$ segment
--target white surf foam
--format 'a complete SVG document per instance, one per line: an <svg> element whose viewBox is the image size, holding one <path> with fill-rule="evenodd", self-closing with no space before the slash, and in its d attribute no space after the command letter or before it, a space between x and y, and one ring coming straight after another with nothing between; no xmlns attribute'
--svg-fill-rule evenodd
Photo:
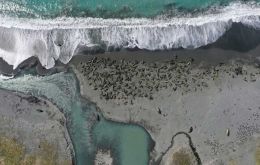
<svg viewBox="0 0 260 165"><path fill-rule="evenodd" d="M13 76L7 76L0 74L0 80L6 80L13 79L15 77Z"/></svg>
<svg viewBox="0 0 260 165"><path fill-rule="evenodd" d="M253 4L247 4L235 3L218 10L213 14L202 15L194 17L168 18L144 19L146 18L114 19L90 18L71 18L39 19L12 18L4 16L0 16L0 56L7 62L15 68L23 61L32 56L38 57L43 66L47 68L52 68L55 64L55 60L59 60L64 63L68 63L72 57L78 53L82 48L89 49L94 46L124 48L135 48L151 50L157 50L177 48L197 48L214 42L218 39L231 27L234 22L240 22L248 26L256 28L260 28L260 7Z"/></svg>

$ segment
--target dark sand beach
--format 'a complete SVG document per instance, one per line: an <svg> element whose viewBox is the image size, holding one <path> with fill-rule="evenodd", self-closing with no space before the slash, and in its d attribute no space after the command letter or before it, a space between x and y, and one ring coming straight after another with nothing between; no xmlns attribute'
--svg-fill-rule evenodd
<svg viewBox="0 0 260 165"><path fill-rule="evenodd" d="M259 82L260 74L258 48L247 53L215 48L211 49L186 50L157 52L139 51L125 51L86 56L75 56L71 63L80 82L82 95L96 104L107 119L128 123L136 123L144 127L151 135L156 144L154 150L151 154L151 163L169 164L178 162L178 156L188 160L194 164L217 164L221 162L257 162L256 154L259 141L259 111L260 105L258 101L260 97L259 92ZM246 153L247 157L240 157Z"/></svg>
<svg viewBox="0 0 260 165"><path fill-rule="evenodd" d="M80 83L81 95L96 104L99 110L107 119L120 122L137 124L146 129L155 142L155 146L150 155L150 164L169 164L178 162L184 159L193 164L217 164L221 162L258 162L257 155L259 140L259 99L260 61L258 52L260 47L248 52L241 52L216 48L203 48L194 50L156 51L131 51L125 50L92 55L76 55L68 65L64 65L57 62L57 66L49 70L44 69L35 58L30 58L18 67L13 73L19 75L23 69L36 68L38 75L48 75L59 72L63 72L72 67ZM111 164L112 158L105 152L97 152L96 161ZM3 63L1 72L7 75L12 75L11 66Z"/></svg>

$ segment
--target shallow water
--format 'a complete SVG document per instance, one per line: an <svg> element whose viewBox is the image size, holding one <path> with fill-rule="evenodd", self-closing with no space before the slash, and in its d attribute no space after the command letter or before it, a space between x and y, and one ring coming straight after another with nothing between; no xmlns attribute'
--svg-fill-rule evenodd
<svg viewBox="0 0 260 165"><path fill-rule="evenodd" d="M94 130L94 140L97 145L100 146L105 149L108 149L112 150L112 153L117 153L116 157L115 164L128 165L146 165L149 160L148 149L149 151L149 138L146 133L142 128L132 125L119 124L114 122L108 121L102 121L95 125ZM114 145L110 146L108 146L112 144ZM116 142L117 144L114 143Z"/></svg>
<svg viewBox="0 0 260 165"><path fill-rule="evenodd" d="M145 0L141 1L135 0L122 0L118 1L114 0L54 0L56 1L50 0L27 0L23 1L17 0L13 0L12 3L8 2L2 2L2 11L7 14L11 15L9 14L25 17L45 17L68 16L84 16L107 17L116 17L141 16L151 16L156 14L165 8L166 5L175 2L172 0L164 0L160 1L156 0ZM16 5L15 12L9 9L9 6L13 6Z"/></svg>
<svg viewBox="0 0 260 165"><path fill-rule="evenodd" d="M53 75L42 77L26 75L10 80L0 80L0 87L6 89L20 92L32 95L38 97L44 97L56 104L65 114L67 121L68 130L71 137L76 156L75 160L77 165L90 165L94 164L94 160L97 149L103 149L104 147L111 150L115 159L115 163L123 165L133 164L138 165L143 165L148 164L149 158L149 151L151 148L152 141L148 133L142 128L138 126L130 124L125 124L108 121L102 118L102 114L99 123L96 119L97 113L95 105L80 97L77 81L75 75L72 73L59 73Z"/></svg>
<svg viewBox="0 0 260 165"><path fill-rule="evenodd" d="M98 0L36 0L10 0L8 1L4 0L0 0L0 13L4 13L4 14L22 17L40 17L47 18L64 16L83 17L93 17L114 18L137 17L149 17L157 15L169 10L190 11L194 11L208 8L214 6L224 6L229 4L232 2L237 2L237 0L140 0ZM251 2L259 2L257 0ZM244 0L243 2L249 2Z"/></svg>

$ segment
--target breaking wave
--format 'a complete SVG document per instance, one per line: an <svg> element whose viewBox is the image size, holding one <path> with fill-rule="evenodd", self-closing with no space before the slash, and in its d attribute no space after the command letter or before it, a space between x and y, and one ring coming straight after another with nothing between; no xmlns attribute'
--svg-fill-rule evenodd
<svg viewBox="0 0 260 165"><path fill-rule="evenodd" d="M38 57L42 65L47 69L54 66L57 59L64 63L68 63L74 55L82 53L92 53L99 50L108 51L125 48L131 49L135 48L149 50L153 51L158 50L176 49L180 48L193 49L208 45L214 43L233 27L233 25L238 23L244 26L252 28L256 30L260 29L260 8L256 6L238 3L234 3L209 14L198 15L195 17L172 17L170 18L162 16L153 19L145 18L112 19L92 18L75 18L61 17L53 19L10 18L9 16L1 16L0 23L0 56L9 64L15 68L23 61L33 56Z"/></svg>

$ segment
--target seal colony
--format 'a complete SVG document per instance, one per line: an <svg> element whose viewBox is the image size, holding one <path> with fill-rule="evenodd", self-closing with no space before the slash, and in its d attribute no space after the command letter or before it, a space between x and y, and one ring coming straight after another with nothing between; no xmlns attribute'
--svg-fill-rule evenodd
<svg viewBox="0 0 260 165"><path fill-rule="evenodd" d="M1 86L7 89L12 89L30 94L33 90L33 96L21 97L32 104L44 104L38 97L43 95L58 105L60 109L68 114L77 112L73 119L83 119L85 113L91 113L90 120L100 125L96 132L104 133L109 130L111 136L117 137L113 131L119 132L118 128L106 127L108 123L101 125L106 120L126 123L125 126L136 124L146 129L155 143L146 153L151 165L161 164L160 165L181 163L200 164L217 164L223 162L238 162L254 164L259 160L259 120L260 98L259 93L260 67L258 58L252 55L221 60L213 60L215 64L209 64L210 56L200 60L197 54L192 54L192 58L174 55L169 50L170 57L161 56L160 52L155 52L153 58L144 58L141 52L138 56L132 56L134 52L125 52L128 57L124 57L123 53L92 56L76 56L69 65L73 68L74 74L64 68L61 73L52 74L55 69L50 71L52 75L38 76L28 75L5 81L1 80ZM93 163L114 164L118 155L108 147L105 151L101 146L93 155ZM81 95L89 100L98 112L73 106L78 100L84 100ZM89 148L82 143L77 143L75 148L80 154L81 165L86 161L87 152L79 152ZM73 134L77 133L82 141L88 142L87 137L93 137L93 135L83 137L83 127ZM122 140L129 136L134 137L126 127L120 129L126 131ZM36 108L35 114L44 114L46 110L41 108ZM23 115L19 107L14 107L15 114ZM26 111L27 116L34 116L31 111ZM101 143L111 144L107 140ZM124 148L126 154L128 148L133 145ZM72 134L75 142L81 142L76 139ZM78 126L86 126L78 122ZM20 139L24 144L27 140ZM76 75L79 81L77 86ZM49 112L51 119L53 113ZM234 56L231 52L229 57ZM126 142L121 141L119 145ZM59 135L52 135L58 138ZM220 56L226 57L226 54Z"/></svg>
<svg viewBox="0 0 260 165"><path fill-rule="evenodd" d="M83 165L87 164L158 165L186 164L193 165L246 164L259 165L260 123L260 46L260 0L254 0L160 0L126 0L120 1L107 0L0 0L0 58L4 61L0 61L0 87L25 93L17 94L0 90L0 165L69 164ZM128 57L122 57L126 53ZM145 59L144 54L149 55ZM213 65L208 61L214 61Z"/></svg>
<svg viewBox="0 0 260 165"><path fill-rule="evenodd" d="M230 52L230 58L223 58L226 54L220 55L220 60L214 60L214 64L209 64L210 57L206 57L202 59L197 55L184 57L173 55L169 58L162 57L159 61L160 53L154 52L159 56L153 56L154 60L148 59L140 53L137 58L132 58L135 52L128 52L126 56L113 54L107 55L99 55L92 57L86 57L78 56L70 63L80 82L82 96L96 103L106 119L128 123L135 123L142 126L149 132L156 144L153 151L150 154L150 164L175 164L179 162L193 162L190 164L217 164L221 162L241 162L254 164L258 159L254 156L257 152L256 147L260 138L259 112L260 106L259 101L260 97L259 93L260 67L257 56L248 58L247 55L231 57L240 53ZM179 137L182 133L188 136ZM250 152L244 153L245 149ZM192 140L192 145L188 142ZM246 154L247 156L241 157Z"/></svg>
<svg viewBox="0 0 260 165"><path fill-rule="evenodd" d="M230 66L220 62L218 65L210 67L202 71L194 69L194 64L193 66L194 59L190 58L185 60L178 60L178 56L175 56L173 60L165 62L153 62L137 61L116 60L108 58L99 58L95 57L91 60L84 62L80 62L77 67L79 70L87 79L88 84L95 90L99 91L100 95L100 99L111 100L119 100L126 104L133 104L133 101L137 98L146 98L152 101L155 93L164 89L171 90L174 92L179 89L182 89L182 95L188 92L195 92L198 90L202 91L203 89L208 87L207 79L217 79L220 75L221 72L226 72L232 79L242 75L244 76L244 81L248 81L252 82L256 81L256 77L260 74L260 72L250 73L250 74L243 70L243 66L241 63L237 63Z"/></svg>
<svg viewBox="0 0 260 165"><path fill-rule="evenodd" d="M118 61L107 58L100 59L94 58L94 59L86 63L81 62L79 67L82 67L81 72L87 77L89 81L89 85L93 86L94 90L100 90L101 94L100 97L109 100L107 99L131 100L131 102L137 97L144 97L153 100L153 96L154 92L159 90L168 88L169 87L176 91L178 87L182 87L187 86L190 72L190 66L192 60L183 62L176 63L173 61L164 64L156 63L149 63L136 61L134 62L122 60ZM129 102L125 102L126 105Z"/></svg>

